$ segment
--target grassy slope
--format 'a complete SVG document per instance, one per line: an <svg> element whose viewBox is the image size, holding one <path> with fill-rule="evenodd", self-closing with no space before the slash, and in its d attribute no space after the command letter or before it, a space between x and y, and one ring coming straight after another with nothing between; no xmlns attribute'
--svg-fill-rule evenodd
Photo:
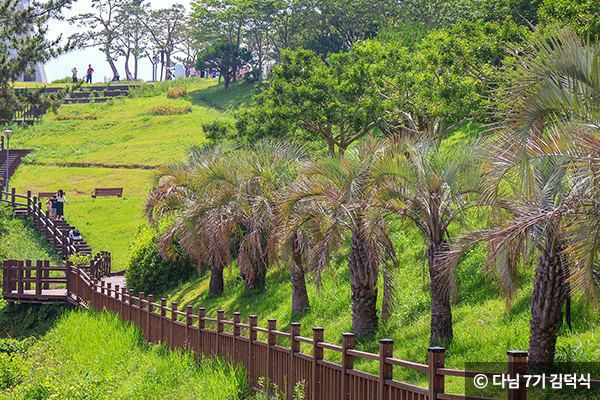
<svg viewBox="0 0 600 400"><path fill-rule="evenodd" d="M73 311L66 314L47 335L41 338L24 356L0 354L0 385L13 384L12 388L0 394L0 399L47 399L51 398L72 399L195 399L199 398L216 399L237 399L245 390L245 376L241 370L232 371L231 367L218 360L204 360L197 364L190 354L171 353L161 346L149 347L144 344L139 330L120 321L115 315Z"/></svg>
<svg viewBox="0 0 600 400"><path fill-rule="evenodd" d="M76 104L63 106L59 111L60 116L97 115L98 120L53 120L55 114L49 113L40 124L30 127L17 127L11 142L11 148L25 148L35 150L26 160L29 164L19 168L10 183L23 195L29 188L34 194L40 191L54 191L61 188L67 192L67 197L72 204L66 206L65 215L68 221L77 226L95 251L108 250L113 254L113 263L116 269L123 268L126 259L128 246L143 220L142 211L145 197L155 184L152 170L132 169L119 169L92 167L84 168L61 168L45 164L60 163L88 163L157 165L161 163L178 161L184 158L188 147L195 144L200 144L205 140L201 124L219 118L230 118L226 116L251 98L250 87L244 84L234 85L230 91L224 92L214 79L195 82L169 83L162 86L175 85L185 86L190 94L186 99L167 99L163 91L146 88L141 90L137 97L96 104ZM186 115L154 116L146 114L149 108L161 105L174 106L192 106L192 112ZM124 195L122 199L112 197L92 199L89 192L96 187L117 187L124 186ZM206 106L207 101L218 110Z"/></svg>

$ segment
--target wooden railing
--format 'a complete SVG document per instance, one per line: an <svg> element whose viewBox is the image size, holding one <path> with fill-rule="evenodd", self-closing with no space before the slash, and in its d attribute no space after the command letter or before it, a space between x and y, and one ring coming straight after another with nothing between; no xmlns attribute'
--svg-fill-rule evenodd
<svg viewBox="0 0 600 400"><path fill-rule="evenodd" d="M68 233L61 231L55 222L49 216L36 196L31 197L31 191L27 191L27 196L16 195L16 189L12 188L10 192L4 191L0 191L0 202L6 202L14 208L18 207L22 207L26 209L27 217L30 217L36 227L44 236L48 237L51 243L59 252L64 259L68 259L72 255L78 252L77 243L68 237Z"/></svg>
<svg viewBox="0 0 600 400"><path fill-rule="evenodd" d="M471 378L482 374L493 380L494 374L445 368L445 348L429 347L428 365L393 358L394 341L387 339L379 340L379 354L355 350L353 333L343 333L341 346L324 342L324 328L312 328L312 337L301 336L300 323L292 322L288 333L277 329L277 321L269 318L267 327L259 327L257 315L248 315L248 323L243 323L240 312L233 312L231 320L226 320L224 310L217 311L216 318L207 317L205 308L188 306L180 311L175 301L168 307L165 297L156 302L154 296L141 293L135 296L134 291L95 279L69 261L62 267L50 267L48 261L38 261L34 266L30 261L4 260L3 294L8 301L29 301L35 298L55 299L51 292L62 289L69 302L90 307L100 312L109 311L140 328L148 342L165 344L171 349L193 350L196 357L217 355L247 370L249 383L258 388L262 376L282 390L290 399L296 383L304 381L306 398L312 400L390 400L401 399L424 400L444 399L449 400L486 400L485 398L447 393L445 387L445 376ZM428 387L422 387L394 380L394 370L398 367L421 372L427 376ZM517 351L508 351L507 374L512 377L526 373L528 353ZM373 374L354 369L358 359L369 359L379 363L379 374ZM520 389L508 389L508 400L526 400L525 377L520 377ZM327 360L326 353L339 353L340 364ZM600 388L600 380L591 380L591 388ZM58 272L59 276L51 276L50 271Z"/></svg>
<svg viewBox="0 0 600 400"><path fill-rule="evenodd" d="M111 268L111 256L110 252L105 251L101 251L95 255L88 266L80 266L80 268L85 269L87 273L87 275L93 279L100 280L104 277L109 277L112 275Z"/></svg>

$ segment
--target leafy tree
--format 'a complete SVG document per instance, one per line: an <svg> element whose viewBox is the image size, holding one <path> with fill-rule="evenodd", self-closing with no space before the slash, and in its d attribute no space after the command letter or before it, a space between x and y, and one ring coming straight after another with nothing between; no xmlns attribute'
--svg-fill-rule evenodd
<svg viewBox="0 0 600 400"><path fill-rule="evenodd" d="M114 61L114 57L117 47L117 40L119 37L119 30L127 20L122 11L126 4L125 0L91 0L92 8L96 11L77 15L69 19L69 22L85 30L82 32L72 35L71 38L80 48L97 47L103 52L115 77L118 73Z"/></svg>
<svg viewBox="0 0 600 400"><path fill-rule="evenodd" d="M120 10L120 14L119 18L125 21L117 30L118 34L115 47L115 53L124 57L125 61L125 78L129 77L130 73L130 68L129 63L132 56L133 58L133 78L137 79L139 59L147 56L148 35L146 30L140 20L141 16L148 11L146 5L141 5L142 1L138 0L132 4L125 4Z"/></svg>
<svg viewBox="0 0 600 400"><path fill-rule="evenodd" d="M70 4L71 0L55 0L33 5L22 10L18 9L20 1L14 0L6 0L0 4L0 52L1 56L0 61L0 123L7 123L13 120L16 111L27 109L32 105L44 108L52 107L56 108L61 104L64 93L45 94L44 89L26 90L15 90L12 85L21 75L35 74L35 63L43 63L73 48L72 42L59 47L60 37L55 40L47 40L45 36L47 32L47 22L49 18L59 17L62 9Z"/></svg>
<svg viewBox="0 0 600 400"><path fill-rule="evenodd" d="M237 70L246 63L250 62L252 57L251 53L247 50L238 46L233 43L225 42L219 42L207 47L198 55L196 66L197 69L217 69L223 79L225 91L229 88L229 85Z"/></svg>
<svg viewBox="0 0 600 400"><path fill-rule="evenodd" d="M592 38L600 37L600 4L594 1L576 0L544 0L542 6L540 7L539 14L542 20L548 23L567 25L582 37L590 36Z"/></svg>
<svg viewBox="0 0 600 400"><path fill-rule="evenodd" d="M171 58L176 46L186 39L185 32L184 32L187 20L187 14L184 6L175 3L171 8L154 10L148 13L139 14L139 20L148 32L151 41L155 48L159 50L161 54L161 81L163 78L163 74L165 67L168 71L171 66Z"/></svg>
<svg viewBox="0 0 600 400"><path fill-rule="evenodd" d="M283 52L281 63L273 69L269 87L255 98L257 107L245 116L249 120L237 125L251 132L259 122L271 119L270 124L260 128L277 132L273 127L296 129L302 129L326 140L331 157L338 151L340 155L353 143L366 135L377 126L380 110L380 102L375 98L373 87L369 84L368 61L355 52L331 55L327 63L323 62L315 53L304 50Z"/></svg>

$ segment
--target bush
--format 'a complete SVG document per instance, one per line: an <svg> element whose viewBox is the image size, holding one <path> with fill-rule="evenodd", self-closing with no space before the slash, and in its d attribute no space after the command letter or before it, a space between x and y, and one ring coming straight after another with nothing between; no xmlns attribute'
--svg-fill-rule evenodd
<svg viewBox="0 0 600 400"><path fill-rule="evenodd" d="M157 239L155 231L149 228L145 228L140 231L130 248L129 256L126 264L126 274L127 286L137 292L142 291L149 294L159 294L170 286L186 280L195 272L195 268L185 255L184 255L176 245L174 253L171 261L166 261L162 258L157 249Z"/></svg>
<svg viewBox="0 0 600 400"><path fill-rule="evenodd" d="M174 99L179 98L183 98L187 96L187 91L184 89L179 88L175 88L168 91L166 95L169 98Z"/></svg>
<svg viewBox="0 0 600 400"><path fill-rule="evenodd" d="M149 114L154 115L176 115L185 114L191 112L191 107L174 107L162 106L158 106L156 107L152 107L148 112Z"/></svg>
<svg viewBox="0 0 600 400"><path fill-rule="evenodd" d="M206 138L213 140L220 140L229 138L231 136L231 132L233 128L232 124L223 120L217 119L212 122L208 123L203 123L202 126L203 130L205 133Z"/></svg>

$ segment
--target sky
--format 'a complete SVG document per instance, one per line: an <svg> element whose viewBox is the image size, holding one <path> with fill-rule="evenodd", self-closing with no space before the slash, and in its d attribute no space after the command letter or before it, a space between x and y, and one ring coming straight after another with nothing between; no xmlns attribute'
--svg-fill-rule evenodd
<svg viewBox="0 0 600 400"><path fill-rule="evenodd" d="M48 82L67 77L71 77L71 71L73 67L77 67L79 79L83 77L90 63L94 71L92 78L94 82L104 82L105 76L107 80L112 80L112 72L107 62L103 53L97 48L86 48L88 49L75 50L58 58L52 60L45 64L45 69ZM69 35L76 33L79 28L75 25L70 25L66 19L75 15L94 11L91 6L91 0L75 0L72 6L71 10L65 9L63 13L65 20L52 20L48 22L49 30L46 38L53 40L62 34L63 42L67 39ZM152 1L147 1L153 9L164 8L168 8L177 3L184 5L189 13L191 0L154 0ZM139 63L138 78L145 80L152 80L152 70L150 61L146 58ZM115 63L121 78L125 77L124 59L120 58Z"/></svg>

